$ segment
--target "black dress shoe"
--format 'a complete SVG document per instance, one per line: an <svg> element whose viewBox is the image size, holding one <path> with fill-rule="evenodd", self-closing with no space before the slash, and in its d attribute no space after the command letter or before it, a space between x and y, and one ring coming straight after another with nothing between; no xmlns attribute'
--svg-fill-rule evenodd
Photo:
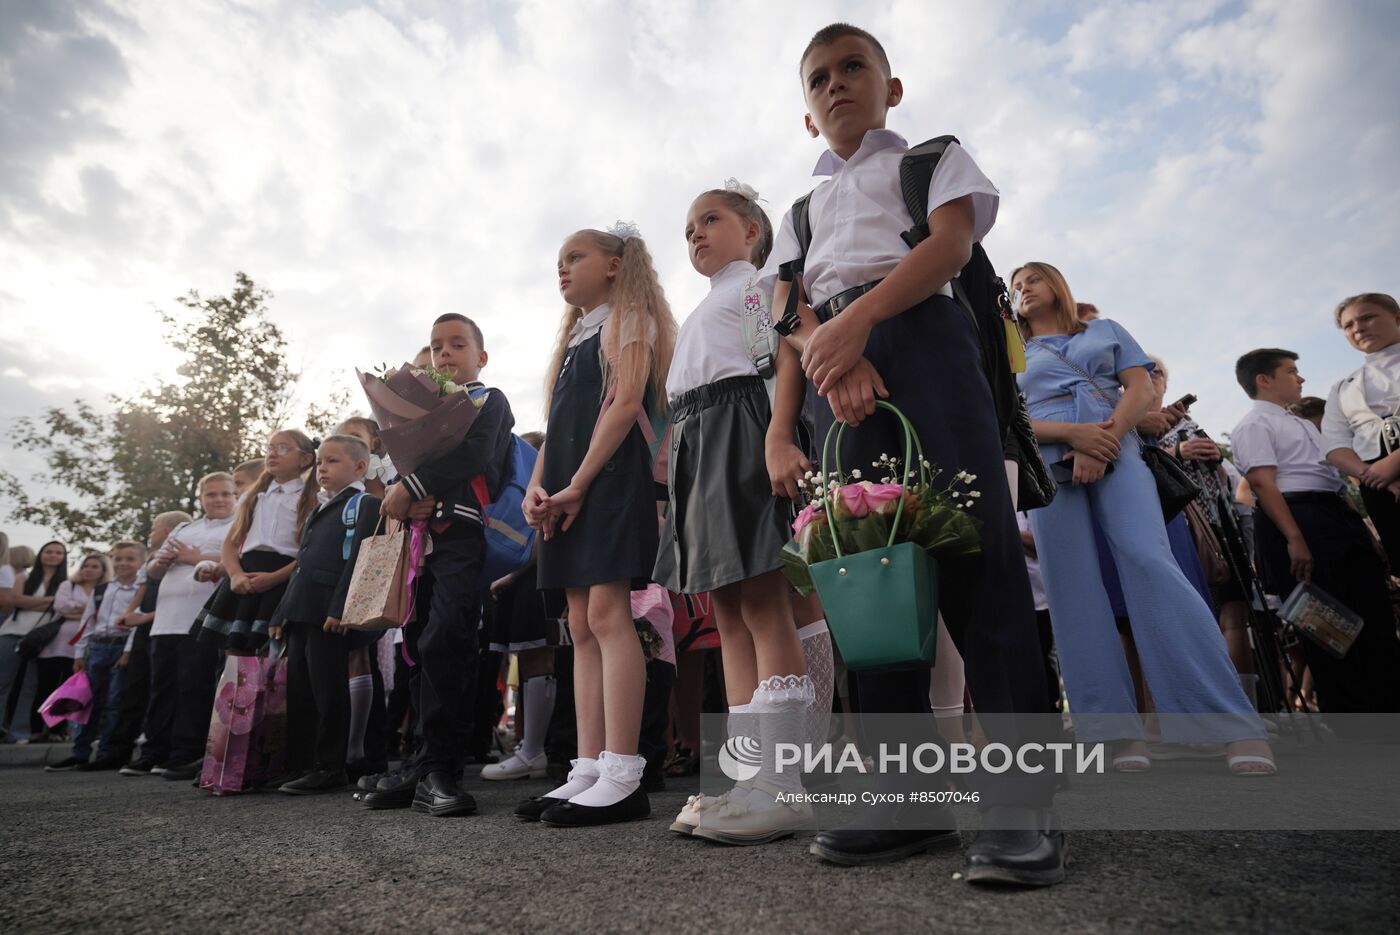
<svg viewBox="0 0 1400 935"><path fill-rule="evenodd" d="M547 796L536 796L528 799L518 805L513 813L516 818L527 821L539 821L544 811L557 804L566 803L567 799L552 798Z"/></svg>
<svg viewBox="0 0 1400 935"><path fill-rule="evenodd" d="M198 777L202 769L203 761L201 757L201 759L182 764L173 765L168 767L163 774L163 779L174 781L188 781Z"/></svg>
<svg viewBox="0 0 1400 935"><path fill-rule="evenodd" d="M116 770L122 767L126 759L112 756L99 758L90 762L79 765L77 769L84 772L109 771Z"/></svg>
<svg viewBox="0 0 1400 935"><path fill-rule="evenodd" d="M340 790L350 783L345 771L336 771L316 770L280 786L277 791L294 795L311 795Z"/></svg>
<svg viewBox="0 0 1400 935"><path fill-rule="evenodd" d="M472 795L461 790L453 776L445 771L433 771L419 781L412 802L413 809L435 817L447 817L474 814L478 808Z"/></svg>
<svg viewBox="0 0 1400 935"><path fill-rule="evenodd" d="M56 772L77 770L85 761L73 756L70 756L57 762L49 764L44 767L45 772Z"/></svg>
<svg viewBox="0 0 1400 935"><path fill-rule="evenodd" d="M961 838L957 829L837 829L818 833L809 848L810 853L832 863L844 866L861 866L898 861L914 855L931 851L953 849L961 846Z"/></svg>
<svg viewBox="0 0 1400 935"><path fill-rule="evenodd" d="M408 808L413 804L418 783L418 779L411 768L406 768L379 777L378 782L369 790L362 793L359 800L366 807L374 810Z"/></svg>
<svg viewBox="0 0 1400 935"><path fill-rule="evenodd" d="M365 776L374 775L382 775L388 771L388 763L383 761L370 761L366 759L359 759L347 765L345 772L349 782L356 783Z"/></svg>
<svg viewBox="0 0 1400 935"><path fill-rule="evenodd" d="M988 827L978 833L968 852L968 868L965 878L971 883L1034 886L1047 886L1061 882L1065 876L1068 848L1053 811L1038 809L995 807L989 810L984 820Z"/></svg>
<svg viewBox="0 0 1400 935"><path fill-rule="evenodd" d="M620 801L608 806L585 806L566 801L551 805L540 814L540 821L544 824L557 827L580 827L602 825L644 819L650 816L650 807L647 792L639 786L632 793Z"/></svg>
<svg viewBox="0 0 1400 935"><path fill-rule="evenodd" d="M124 776L140 776L151 775L153 770L160 765L154 757L143 757L121 767L120 774Z"/></svg>

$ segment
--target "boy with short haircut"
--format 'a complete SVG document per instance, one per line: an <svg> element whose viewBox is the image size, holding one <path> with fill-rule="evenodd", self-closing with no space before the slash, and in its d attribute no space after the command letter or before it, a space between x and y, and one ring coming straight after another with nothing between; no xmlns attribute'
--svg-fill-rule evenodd
<svg viewBox="0 0 1400 935"><path fill-rule="evenodd" d="M110 550L115 579L94 589L85 608L73 665L73 672L86 672L92 689L92 704L88 722L79 726L70 757L46 767L46 771L54 772L76 769L89 762L98 728L103 725L95 763L113 762L111 746L118 729L122 684L122 671L117 665L124 653L130 633L124 622L125 612L138 591L137 576L146 555L145 548L138 542L119 541Z"/></svg>
<svg viewBox="0 0 1400 935"><path fill-rule="evenodd" d="M966 661L967 684L981 714L1045 712L1047 699L1033 603L1004 469L1003 440L973 320L954 300L951 284L995 221L1000 194L959 144L948 144L929 183L926 218L911 218L901 191L900 163L910 146L885 125L888 109L899 104L905 92L877 38L862 29L839 22L817 32L800 59L808 132L828 144L813 174L831 176L814 190L806 207L811 239L803 245L792 211L784 219L769 263L802 269L795 287L809 298L776 329L788 337L780 352L778 395L766 445L770 475L777 480L800 477L808 463L791 441L805 388L826 398L816 404L816 439L822 439L835 419L862 426L843 440L842 462L869 470L883 452L903 451L903 432L888 412L875 412L875 399L887 398L904 412L919 433L927 460L949 476L962 471L977 476L980 495L971 511L982 523L982 555L942 563L941 612ZM1049 770L1039 776L978 777L985 826L969 850L968 881L1045 885L1064 877L1064 843L1051 809L1055 779ZM960 843L950 812L941 831L843 829L818 834L812 853L844 866L878 863ZM868 713L928 712L928 669L858 675L862 710ZM928 236L912 248L901 236L918 221L928 221ZM785 308L789 286L778 282L772 305ZM1032 728L1018 721L1016 731L1026 740Z"/></svg>
<svg viewBox="0 0 1400 935"><path fill-rule="evenodd" d="M333 434L318 449L316 472L321 502L303 529L295 573L274 615L269 635L288 641L288 773L296 775L279 787L283 793L302 795L328 792L347 785L347 747L350 724L350 701L347 678L350 640L340 623L360 545L374 531L379 519L379 499L365 492L363 480L369 461L369 449L358 437ZM353 639L374 638L381 634L356 632Z"/></svg>
<svg viewBox="0 0 1400 935"><path fill-rule="evenodd" d="M258 480L264 469L264 460L260 458L243 462L233 469L232 474L234 486L235 497L241 497L244 491Z"/></svg>
<svg viewBox="0 0 1400 935"><path fill-rule="evenodd" d="M1309 638L1301 641L1322 712L1400 712L1400 650L1386 584L1386 570L1362 520L1342 496L1343 483L1335 468L1325 460L1321 433L1312 422L1289 411L1301 398L1304 379L1297 370L1297 353L1279 348L1261 348L1246 353L1236 362L1236 378L1254 405L1231 433L1233 456L1259 502L1254 521L1256 549L1266 590L1286 598L1300 580L1311 581L1360 615L1366 621L1348 653L1339 660Z"/></svg>
<svg viewBox="0 0 1400 935"><path fill-rule="evenodd" d="M361 801L369 808L407 807L439 817L474 813L476 801L458 785L470 712L465 703L475 695L485 538L479 503L471 479L483 474L489 496L496 497L504 478L512 439L513 416L505 395L478 382L488 359L479 327L468 317L449 312L434 321L430 343L431 363L472 395L480 410L462 442L449 454L423 465L387 488L381 510L390 519L428 519L433 543L425 565L432 582L430 602L406 634L409 652L421 671L419 721L422 743L418 756L399 773L382 778Z"/></svg>

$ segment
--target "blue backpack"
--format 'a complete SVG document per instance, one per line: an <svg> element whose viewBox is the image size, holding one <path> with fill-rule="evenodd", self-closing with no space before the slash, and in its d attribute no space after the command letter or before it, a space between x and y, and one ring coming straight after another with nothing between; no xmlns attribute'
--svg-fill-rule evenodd
<svg viewBox="0 0 1400 935"><path fill-rule="evenodd" d="M517 435L511 435L511 443L499 493L495 500L491 501L484 474L471 479L472 488L480 504L486 544L482 581L485 585L525 567L532 559L536 531L528 525L522 511L523 500L538 457L536 449Z"/></svg>
<svg viewBox="0 0 1400 935"><path fill-rule="evenodd" d="M355 529L357 524L359 503L366 494L363 490L353 495L345 504L342 511L342 520L345 530L342 546L342 559L348 562L352 550Z"/></svg>

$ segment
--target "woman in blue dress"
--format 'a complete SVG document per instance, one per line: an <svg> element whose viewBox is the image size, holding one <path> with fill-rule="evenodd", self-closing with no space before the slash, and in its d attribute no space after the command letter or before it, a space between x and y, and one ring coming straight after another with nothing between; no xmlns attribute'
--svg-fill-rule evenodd
<svg viewBox="0 0 1400 935"><path fill-rule="evenodd" d="M1277 772L1262 724L1242 691L1211 609L1182 573L1172 555L1153 476L1140 455L1141 441L1131 431L1153 400L1149 359L1123 326L1107 319L1080 322L1070 289L1059 271L1045 263L1029 263L1012 272L1012 289L1020 293L1021 326L1027 339L1027 370L1019 379L1046 464L1067 461L1073 481L1062 485L1050 505L1031 513L1068 700L1079 741L1117 741L1112 762L1119 771L1141 771L1150 767L1143 728L1133 700L1133 686L1098 561L1093 526L1100 526L1118 569L1143 671L1161 719L1164 742L1226 742L1229 770L1236 775L1264 776Z"/></svg>

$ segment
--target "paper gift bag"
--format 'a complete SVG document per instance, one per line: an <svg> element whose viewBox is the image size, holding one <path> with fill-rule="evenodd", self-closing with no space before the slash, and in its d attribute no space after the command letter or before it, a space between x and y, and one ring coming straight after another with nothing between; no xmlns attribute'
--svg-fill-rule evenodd
<svg viewBox="0 0 1400 935"><path fill-rule="evenodd" d="M285 659L277 655L271 657L229 656L217 688L199 787L218 794L238 793L249 790L280 774L285 739L286 683Z"/></svg>
<svg viewBox="0 0 1400 935"><path fill-rule="evenodd" d="M408 528L405 524L390 521L386 529L382 518L375 534L362 540L353 572L341 621L347 628L367 630L391 629L405 625L409 607L407 593L411 567Z"/></svg>

